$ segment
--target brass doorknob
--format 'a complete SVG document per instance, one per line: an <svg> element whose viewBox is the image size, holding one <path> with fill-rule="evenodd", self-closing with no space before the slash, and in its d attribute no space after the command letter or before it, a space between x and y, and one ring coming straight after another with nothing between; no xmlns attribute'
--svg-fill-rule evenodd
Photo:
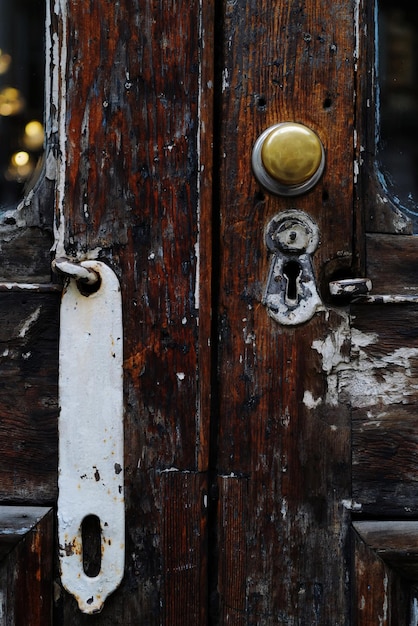
<svg viewBox="0 0 418 626"><path fill-rule="evenodd" d="M323 172L325 164L325 155L323 146L317 134L309 128L302 124L290 122L283 122L270 127L263 132L257 140L254 146L252 158L253 171L258 180L267 190L280 195L292 196L301 194L312 188L318 181Z"/></svg>

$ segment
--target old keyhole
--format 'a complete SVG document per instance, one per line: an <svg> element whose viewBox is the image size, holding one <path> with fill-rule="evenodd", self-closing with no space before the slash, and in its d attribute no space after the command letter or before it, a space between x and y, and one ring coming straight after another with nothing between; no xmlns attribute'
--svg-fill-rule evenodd
<svg viewBox="0 0 418 626"><path fill-rule="evenodd" d="M296 325L308 321L322 305L315 283L315 276L312 263L312 255L315 251L319 243L319 231L317 226L310 216L297 209L291 209L281 212L274 216L266 226L265 235L266 246L272 254L270 268L263 300L271 317L281 324L288 325Z"/></svg>
<svg viewBox="0 0 418 626"><path fill-rule="evenodd" d="M286 291L286 301L296 303L298 296L298 278L300 277L302 270L301 265L295 260L291 260L286 263L283 268L283 273L285 277L287 282Z"/></svg>
<svg viewBox="0 0 418 626"><path fill-rule="evenodd" d="M83 567L84 573L89 577L95 577L99 574L101 567L101 528L100 519L95 515L88 515L83 519L81 527Z"/></svg>

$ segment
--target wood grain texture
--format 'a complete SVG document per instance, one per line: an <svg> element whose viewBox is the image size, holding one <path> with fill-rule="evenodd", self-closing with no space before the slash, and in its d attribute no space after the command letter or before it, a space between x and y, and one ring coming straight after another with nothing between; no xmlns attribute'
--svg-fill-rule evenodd
<svg viewBox="0 0 418 626"><path fill-rule="evenodd" d="M354 528L364 542L384 561L400 575L411 583L416 583L418 579L418 523L414 521L403 521L385 520L383 521L358 521L353 523Z"/></svg>
<svg viewBox="0 0 418 626"><path fill-rule="evenodd" d="M56 499L57 457L58 382L58 333L60 293L52 291L44 293L23 290L0 292L0 343L1 347L0 366L1 377L0 394L0 469L1 473L0 500L7 503L52 504Z"/></svg>
<svg viewBox="0 0 418 626"><path fill-rule="evenodd" d="M301 326L285 329L269 318L261 302L271 260L264 242L264 227L275 214L293 207L307 212L318 224L321 242L312 259L321 298L329 304L328 281L367 269L376 293L415 294L415 238L380 233L410 232L409 224L393 225L394 209L381 196L374 174L373 120L364 102L373 102L371 59L371 3L323 0L275 2L264 0L210 2L101 0L86 3L51 3L53 39L61 42L54 96L47 135L58 164L54 220L67 254L83 258L91 254L112 266L121 281L124 322L126 514L127 519L126 572L120 588L107 601L101 615L85 617L59 585L58 572L53 623L69 625L182 626L230 624L234 626L384 624L408 624L412 590L354 533L355 553L351 569L350 515L413 518L417 516L417 306L352 306L351 329L347 309L329 308ZM0 292L1 330L0 439L1 501L51 503L56 499L58 294ZM251 150L258 135L271 124L289 120L307 124L318 133L326 150L326 169L315 189L291 200L268 195L258 186L251 170ZM51 180L46 180L31 204L0 222L2 279L49 282ZM331 348L333 362L327 365L318 346ZM371 234L363 246L363 217ZM358 41L355 30L355 9L359 9Z"/></svg>
<svg viewBox="0 0 418 626"><path fill-rule="evenodd" d="M113 4L96 2L88 16L80 3L69 4L68 19L68 112L65 214L65 244L68 252L101 249L100 256L115 266L122 283L125 317L125 365L128 381L127 393L133 392L132 403L138 402L144 429L143 433L141 467L156 465L194 468L196 464L196 419L197 331L198 303L196 299L197 267L198 215L199 57L199 6L197 2L189 3L186 11L177 3L148 3L145 7L136 2ZM138 464L138 453L132 451L134 466Z"/></svg>
<svg viewBox="0 0 418 626"><path fill-rule="evenodd" d="M412 586L383 562L369 546L361 538L353 529L352 533L353 547L353 564L355 573L353 593L353 605L351 621L352 626L368 626L372 624L382 624L382 626L410 625L412 616L412 604L414 596L414 590Z"/></svg>
<svg viewBox="0 0 418 626"><path fill-rule="evenodd" d="M20 539L9 553L1 559L0 567L1 611L2 620L5 626L39 626L39 624L52 624L53 584L53 554L54 532L54 514L52 509L45 509L43 517L35 524L32 523L31 514L27 515L26 526L26 533L20 535ZM21 534L22 526L21 520L18 524ZM2 530L0 526L0 542L2 539ZM23 509L18 509L21 514Z"/></svg>
<svg viewBox="0 0 418 626"><path fill-rule="evenodd" d="M415 263L418 252L418 242L416 236L407 236L380 234L367 234L367 276L372 280L373 288L372 293L381 294L414 296L418 294L418 287L415 269Z"/></svg>
<svg viewBox="0 0 418 626"><path fill-rule="evenodd" d="M354 327L359 334L357 356L360 376L352 379L351 384L353 409L352 416L353 456L353 497L360 506L364 515L383 517L398 515L406 518L417 514L416 496L418 467L417 462L418 447L416 407L417 399L417 377L418 339L416 327L417 305L366 306L353 307ZM356 385L360 393L355 393Z"/></svg>
<svg viewBox="0 0 418 626"><path fill-rule="evenodd" d="M350 494L350 425L347 407L311 409L304 404L305 390L315 398L325 395L326 381L318 355L312 348L314 340L323 340L341 321L338 314L327 319L322 313L302 327L282 328L269 318L261 302L270 260L263 239L264 227L277 212L293 207L305 211L318 222L321 243L313 259L321 294L326 297L328 278L351 267L353 251L353 121L354 39L352 6L341 2L266 2L223 2L223 42L220 146L219 371L220 420L218 446L218 469L221 475L246 481L247 494L244 501L239 488L227 492L237 500L221 510L219 521L219 572L234 571L234 576L222 575L219 604L224 623L268 625L276 623L347 624L349 603L346 585L347 561L346 543L348 514L341 503ZM318 133L326 148L327 164L323 178L309 194L291 199L266 196L258 186L251 172L251 150L258 135L271 124L288 120L305 123ZM234 545L242 545L246 560L235 570ZM242 534L233 541L220 528L226 524ZM241 516L241 524L234 521L234 515Z"/></svg>
<svg viewBox="0 0 418 626"><path fill-rule="evenodd" d="M98 620L101 624L205 624L206 588L206 510L201 506L208 461L209 430L210 338L211 176L213 3L185 2L98 1L88 5L70 0L66 12L54 17L56 33L65 36L65 109L60 114L65 121L64 135L59 138L63 151L57 187L66 191L56 202L56 217L66 254L82 257L92 251L113 267L122 285L124 329L125 414L125 482L127 527L126 572L122 586L108 601ZM57 605L57 617L63 625L84 623L71 598L63 593ZM184 510L192 509L190 520ZM190 557L193 567L186 567Z"/></svg>

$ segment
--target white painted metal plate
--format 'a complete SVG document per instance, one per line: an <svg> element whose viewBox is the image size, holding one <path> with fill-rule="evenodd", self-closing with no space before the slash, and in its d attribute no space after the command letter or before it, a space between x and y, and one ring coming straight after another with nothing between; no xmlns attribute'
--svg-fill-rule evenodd
<svg viewBox="0 0 418 626"><path fill-rule="evenodd" d="M100 611L107 596L116 589L123 577L125 544L123 468L123 350L121 294L117 277L107 265L98 261L85 261L80 264L99 273L101 281L98 291L87 296L81 293L74 279L69 280L63 294L61 306L59 359L59 393L60 405L59 430L59 469L58 528L62 585L76 598L81 610L87 614ZM93 515L99 517L101 532L101 567L97 576L91 577L84 572L81 527L84 518Z"/></svg>

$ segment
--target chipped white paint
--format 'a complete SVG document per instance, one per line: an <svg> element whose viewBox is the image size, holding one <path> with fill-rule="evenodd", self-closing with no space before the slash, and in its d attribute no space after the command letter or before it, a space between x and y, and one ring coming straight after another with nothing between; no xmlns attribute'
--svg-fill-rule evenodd
<svg viewBox="0 0 418 626"><path fill-rule="evenodd" d="M316 399L314 399L312 394L309 390L304 392L303 402L307 408L312 409L316 408L318 406L322 403L322 399L323 398L319 397Z"/></svg>
<svg viewBox="0 0 418 626"><path fill-rule="evenodd" d="M111 269L99 261L84 261L82 266L100 273L101 283L99 290L87 296L81 295L75 280L71 279L64 290L61 307L59 362L59 396L60 404L59 429L59 470L58 527L62 584L77 600L81 611L93 614L101 609L106 598L120 584L124 569L124 548L123 433L122 314L120 289L118 279ZM95 577L87 576L83 568L81 527L83 519L91 514L100 518L102 552L100 573Z"/></svg>
<svg viewBox="0 0 418 626"><path fill-rule="evenodd" d="M281 424L286 428L288 428L290 424L291 418L290 413L288 407L286 407L284 412L281 416Z"/></svg>
<svg viewBox="0 0 418 626"><path fill-rule="evenodd" d="M288 504L286 499L284 498L283 498L281 506L281 515L283 520L286 520L287 515L288 511Z"/></svg>
<svg viewBox="0 0 418 626"><path fill-rule="evenodd" d="M66 129L66 87L67 79L66 75L67 63L67 4L66 0L56 0L54 6L54 12L60 21L62 29L60 38L55 32L52 44L53 74L52 79L52 103L58 114L57 124L59 152L57 167L57 178L56 189L57 203L56 203L58 215L54 221L54 236L55 240L53 248L58 256L65 256L66 252L64 246L64 204L67 144ZM45 101L48 102L48 96ZM52 130L56 132L54 127Z"/></svg>
<svg viewBox="0 0 418 626"><path fill-rule="evenodd" d="M288 260L286 257L277 256L273 261L272 268L268 281L265 295L263 299L263 303L267 308L269 315L279 323L285 325L296 325L301 324L311 319L316 312L324 308L316 287L312 274L310 259L308 255L301 255L297 258L301 268L301 272L296 281L296 297L294 300L287 297L288 282L285 276L284 268ZM278 293L272 293L273 288Z"/></svg>
<svg viewBox="0 0 418 626"><path fill-rule="evenodd" d="M311 347L318 352L322 357L322 369L327 375L327 390L325 400L320 398L321 402L318 402L319 398L317 399L315 407L320 405L323 401L327 404L334 406L338 405L338 372L344 367L350 367L349 356L343 356L342 348L346 344L350 342L351 332L348 315L342 314L340 326L336 329L332 330L328 336L323 340L315 340ZM304 398L307 397L305 392Z"/></svg>
<svg viewBox="0 0 418 626"><path fill-rule="evenodd" d="M295 209L290 209L274 216L267 225L265 231L265 242L268 249L274 253L271 263L262 303L266 306L269 315L279 323L285 325L296 325L308 321L318 311L324 308L315 284L315 278L311 258L319 243L319 230L312 218L303 212Z"/></svg>
<svg viewBox="0 0 418 626"><path fill-rule="evenodd" d="M360 10L360 0L355 0L354 5L354 14L355 36L354 60L359 61L360 39L360 30L359 26L360 22L359 18Z"/></svg>
<svg viewBox="0 0 418 626"><path fill-rule="evenodd" d="M397 404L407 404L410 396L414 395L418 389L418 380L414 373L413 360L418 359L418 347L402 347L380 355L366 349L376 343L378 336L374 333L367 334L350 327L350 321L347 315L341 314L341 324L331 331L325 339L313 341L312 346L322 357L322 369L327 375L327 390L324 398L314 398L309 390L305 391L303 400L306 407L312 409L323 403L336 407L340 400L348 403L354 408L362 408L373 407L374 412L379 411L378 415L368 415L375 420L384 415L379 407Z"/></svg>
<svg viewBox="0 0 418 626"><path fill-rule="evenodd" d="M354 184L357 184L357 182L359 174L359 162L356 158L354 161Z"/></svg>
<svg viewBox="0 0 418 626"><path fill-rule="evenodd" d="M200 305L200 210L199 208L198 217L198 231L197 240L194 246L195 251L196 267L195 287L194 296L194 301L195 309L198 310Z"/></svg>
<svg viewBox="0 0 418 626"><path fill-rule="evenodd" d="M378 618L379 620L379 625L382 625L387 624L388 614L388 605L389 607L388 598L388 577L387 573L385 573L384 580L384 593L383 612L383 616L382 618L379 614Z"/></svg>
<svg viewBox="0 0 418 626"><path fill-rule="evenodd" d="M229 81L229 73L228 68L225 67L222 72L222 93L224 93L229 87L230 86Z"/></svg>
<svg viewBox="0 0 418 626"><path fill-rule="evenodd" d="M26 335L31 326L37 321L41 312L41 306L40 306L35 309L35 310L23 323L20 328L19 333L19 338L24 338Z"/></svg>
<svg viewBox="0 0 418 626"><path fill-rule="evenodd" d="M362 507L362 504L356 502L352 499L344 499L340 502L344 508L348 510L357 512L361 511Z"/></svg>
<svg viewBox="0 0 418 626"><path fill-rule="evenodd" d="M177 372L176 374L177 378L179 381L183 381L185 378L185 373L183 372Z"/></svg>

